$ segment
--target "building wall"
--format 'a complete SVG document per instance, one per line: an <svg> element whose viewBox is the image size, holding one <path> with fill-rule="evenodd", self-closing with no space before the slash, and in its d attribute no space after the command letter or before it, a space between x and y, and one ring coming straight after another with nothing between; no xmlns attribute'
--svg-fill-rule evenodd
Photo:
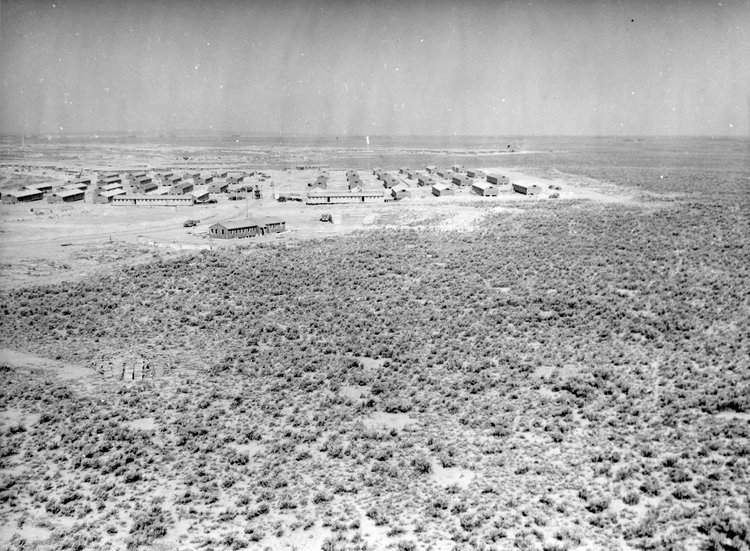
<svg viewBox="0 0 750 551"><path fill-rule="evenodd" d="M113 197L111 203L114 205L127 205L150 206L189 206L193 205L193 197L177 198L172 197L170 198L156 195L148 198L131 198Z"/></svg>

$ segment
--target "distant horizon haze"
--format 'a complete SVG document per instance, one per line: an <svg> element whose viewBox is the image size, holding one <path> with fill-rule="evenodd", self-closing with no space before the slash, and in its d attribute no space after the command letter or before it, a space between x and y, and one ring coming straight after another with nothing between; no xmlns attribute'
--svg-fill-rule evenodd
<svg viewBox="0 0 750 551"><path fill-rule="evenodd" d="M206 1L8 0L0 1L0 132L4 135L128 133L151 135L192 132L262 136L496 136L745 137L750 133L750 0L640 2L636 1L593 2L389 1Z"/></svg>

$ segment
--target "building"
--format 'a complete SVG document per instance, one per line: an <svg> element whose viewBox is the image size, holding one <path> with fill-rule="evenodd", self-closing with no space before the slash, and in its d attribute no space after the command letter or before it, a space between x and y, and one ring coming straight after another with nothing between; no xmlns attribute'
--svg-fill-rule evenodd
<svg viewBox="0 0 750 551"><path fill-rule="evenodd" d="M128 174L128 179L132 185L137 185L138 181L147 178L147 172L143 171L133 171Z"/></svg>
<svg viewBox="0 0 750 551"><path fill-rule="evenodd" d="M193 179L195 185L207 185L212 183L213 181L213 175L209 174L202 174Z"/></svg>
<svg viewBox="0 0 750 551"><path fill-rule="evenodd" d="M497 196L499 192L497 187L487 182L477 182L472 185L472 192L478 195L483 196Z"/></svg>
<svg viewBox="0 0 750 551"><path fill-rule="evenodd" d="M455 195L454 190L450 186L443 184L434 184L432 187L432 194L437 197Z"/></svg>
<svg viewBox="0 0 750 551"><path fill-rule="evenodd" d="M162 183L166 183L170 177L174 176L174 172L169 171L165 171L157 174L156 177L162 181Z"/></svg>
<svg viewBox="0 0 750 551"><path fill-rule="evenodd" d="M536 195L541 192L541 188L536 185L527 185L523 184L513 183L512 188L515 192L527 195Z"/></svg>
<svg viewBox="0 0 750 551"><path fill-rule="evenodd" d="M149 184L153 183L153 179L149 176L145 175L138 175L130 179L131 184L133 187L137 187L141 185Z"/></svg>
<svg viewBox="0 0 750 551"><path fill-rule="evenodd" d="M200 189L194 189L190 194L194 197L195 203L204 203L208 201L210 197L209 196L209 192L205 187Z"/></svg>
<svg viewBox="0 0 750 551"><path fill-rule="evenodd" d="M451 179L452 183L461 186L473 185L473 181L474 180L463 174L454 174Z"/></svg>
<svg viewBox="0 0 750 551"><path fill-rule="evenodd" d="M361 182L360 177L358 173L357 172L353 170L349 170L346 174L346 178L349 183L354 182L362 183Z"/></svg>
<svg viewBox="0 0 750 551"><path fill-rule="evenodd" d="M418 185L421 186L432 185L436 183L437 183L434 177L431 176L427 174L420 174L418 178Z"/></svg>
<svg viewBox="0 0 750 551"><path fill-rule="evenodd" d="M389 173L385 173L382 178L383 186L386 188L390 189L399 184L399 180L395 177Z"/></svg>
<svg viewBox="0 0 750 551"><path fill-rule="evenodd" d="M95 204L105 204L110 203L113 197L119 195L123 195L127 192L121 188L122 187L108 191L102 191L100 190L93 195L92 202Z"/></svg>
<svg viewBox="0 0 750 551"><path fill-rule="evenodd" d="M228 172L223 170L221 170L217 172L216 177L224 179L228 176Z"/></svg>
<svg viewBox="0 0 750 551"><path fill-rule="evenodd" d="M172 174L164 177L163 183L170 186L174 185L182 181L182 175Z"/></svg>
<svg viewBox="0 0 750 551"><path fill-rule="evenodd" d="M398 200L410 197L411 193L409 187L402 183L395 186L390 189L393 199Z"/></svg>
<svg viewBox="0 0 750 551"><path fill-rule="evenodd" d="M286 231L285 225L285 221L277 218L268 217L260 218L260 222L264 224L265 229L265 233L280 233Z"/></svg>
<svg viewBox="0 0 750 551"><path fill-rule="evenodd" d="M407 173L407 177L410 179L418 179L418 178L420 174L421 173L416 170L409 170Z"/></svg>
<svg viewBox="0 0 750 551"><path fill-rule="evenodd" d="M377 174L383 171L383 169L379 167L374 169L373 170L372 174L376 176L379 175Z"/></svg>
<svg viewBox="0 0 750 551"><path fill-rule="evenodd" d="M79 201L83 201L85 194L83 190L77 189L62 189L53 193L47 197L47 203L67 203Z"/></svg>
<svg viewBox="0 0 750 551"><path fill-rule="evenodd" d="M409 169L408 167L402 167L400 168L399 169L399 173L405 175L408 173Z"/></svg>
<svg viewBox="0 0 750 551"><path fill-rule="evenodd" d="M145 194L151 191L156 190L159 186L154 182L153 182L151 178L147 179L133 185L133 190L140 194Z"/></svg>
<svg viewBox="0 0 750 551"><path fill-rule="evenodd" d="M505 176L494 173L486 175L486 181L492 184L498 185L507 184L509 179Z"/></svg>
<svg viewBox="0 0 750 551"><path fill-rule="evenodd" d="M122 190L123 188L122 184L118 182L119 183L114 183L102 186L99 187L99 192L108 192L116 190Z"/></svg>
<svg viewBox="0 0 750 551"><path fill-rule="evenodd" d="M429 174L433 174L437 172L437 170L436 166L426 166L426 170Z"/></svg>
<svg viewBox="0 0 750 551"><path fill-rule="evenodd" d="M85 186L87 189L92 183L92 181L90 177L81 177L72 181L71 183L75 184L79 184Z"/></svg>
<svg viewBox="0 0 750 551"><path fill-rule="evenodd" d="M97 186L100 187L106 186L115 183L121 184L122 180L119 175L113 174L115 175L109 175L99 178L97 182Z"/></svg>
<svg viewBox="0 0 750 551"><path fill-rule="evenodd" d="M307 205L330 204L365 203L384 202L384 196L382 192L352 191L323 191L321 192L314 192L308 193L306 203Z"/></svg>
<svg viewBox="0 0 750 551"><path fill-rule="evenodd" d="M80 190L85 190L89 187L86 184L82 183L77 183L71 182L66 184L65 183L62 187L63 189L67 189L69 190L73 189Z"/></svg>
<svg viewBox="0 0 750 551"><path fill-rule="evenodd" d="M122 194L111 197L111 204L121 206L191 206L195 203L192 195L156 195L134 194Z"/></svg>
<svg viewBox="0 0 750 551"><path fill-rule="evenodd" d="M51 192L53 188L53 183L38 183L36 184L32 184L25 186L25 189L36 191L38 191L46 195L46 194Z"/></svg>
<svg viewBox="0 0 750 551"><path fill-rule="evenodd" d="M325 188L326 187L329 180L329 179L328 175L322 174L316 178L316 180L315 184L317 185L321 185Z"/></svg>
<svg viewBox="0 0 750 551"><path fill-rule="evenodd" d="M477 179L484 178L486 177L486 173L483 171L475 169L470 169L466 171L467 176Z"/></svg>
<svg viewBox="0 0 750 551"><path fill-rule="evenodd" d="M243 174L232 174L226 177L226 183L230 185L242 183L245 177Z"/></svg>
<svg viewBox="0 0 750 551"><path fill-rule="evenodd" d="M187 182L180 182L170 187L169 193L173 195L183 195L188 193L192 191L194 187L193 183Z"/></svg>
<svg viewBox="0 0 750 551"><path fill-rule="evenodd" d="M194 183L196 179L196 178L200 178L200 172L189 172L185 174L184 178L188 178L193 179Z"/></svg>
<svg viewBox="0 0 750 551"><path fill-rule="evenodd" d="M262 218L260 219L249 219L216 223L209 227L209 236L222 239L250 237L272 233L279 233L285 231L285 221L274 218Z"/></svg>
<svg viewBox="0 0 750 551"><path fill-rule="evenodd" d="M219 182L215 181L208 186L208 193L224 193L228 192L228 184L225 182Z"/></svg>
<svg viewBox="0 0 750 551"><path fill-rule="evenodd" d="M464 170L464 169L463 165L455 164L453 165L452 166L452 170L455 172L463 172Z"/></svg>
<svg viewBox="0 0 750 551"><path fill-rule="evenodd" d="M11 204L38 201L44 197L44 192L34 189L22 189L20 190L14 190L4 191L1 199L3 204Z"/></svg>

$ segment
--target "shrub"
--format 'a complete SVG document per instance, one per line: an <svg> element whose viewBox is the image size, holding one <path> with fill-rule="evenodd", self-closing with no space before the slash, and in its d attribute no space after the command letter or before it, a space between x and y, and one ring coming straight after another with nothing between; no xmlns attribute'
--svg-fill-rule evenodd
<svg viewBox="0 0 750 551"><path fill-rule="evenodd" d="M166 515L159 506L153 506L151 510L145 513L138 514L132 523L126 543L128 549L134 549L143 546L149 546L156 540L163 537L167 534L168 524L168 519Z"/></svg>

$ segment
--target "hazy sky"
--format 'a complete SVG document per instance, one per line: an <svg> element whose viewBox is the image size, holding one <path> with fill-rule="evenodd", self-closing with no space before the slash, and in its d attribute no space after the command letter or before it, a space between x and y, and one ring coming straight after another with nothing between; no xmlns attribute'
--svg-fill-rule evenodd
<svg viewBox="0 0 750 551"><path fill-rule="evenodd" d="M133 131L168 132L173 130L211 128L228 132L342 134L596 135L601 134L710 135L748 135L750 131L750 0L630 2L313 1L291 2L96 0L0 0L0 129L6 133L26 132Z"/></svg>

